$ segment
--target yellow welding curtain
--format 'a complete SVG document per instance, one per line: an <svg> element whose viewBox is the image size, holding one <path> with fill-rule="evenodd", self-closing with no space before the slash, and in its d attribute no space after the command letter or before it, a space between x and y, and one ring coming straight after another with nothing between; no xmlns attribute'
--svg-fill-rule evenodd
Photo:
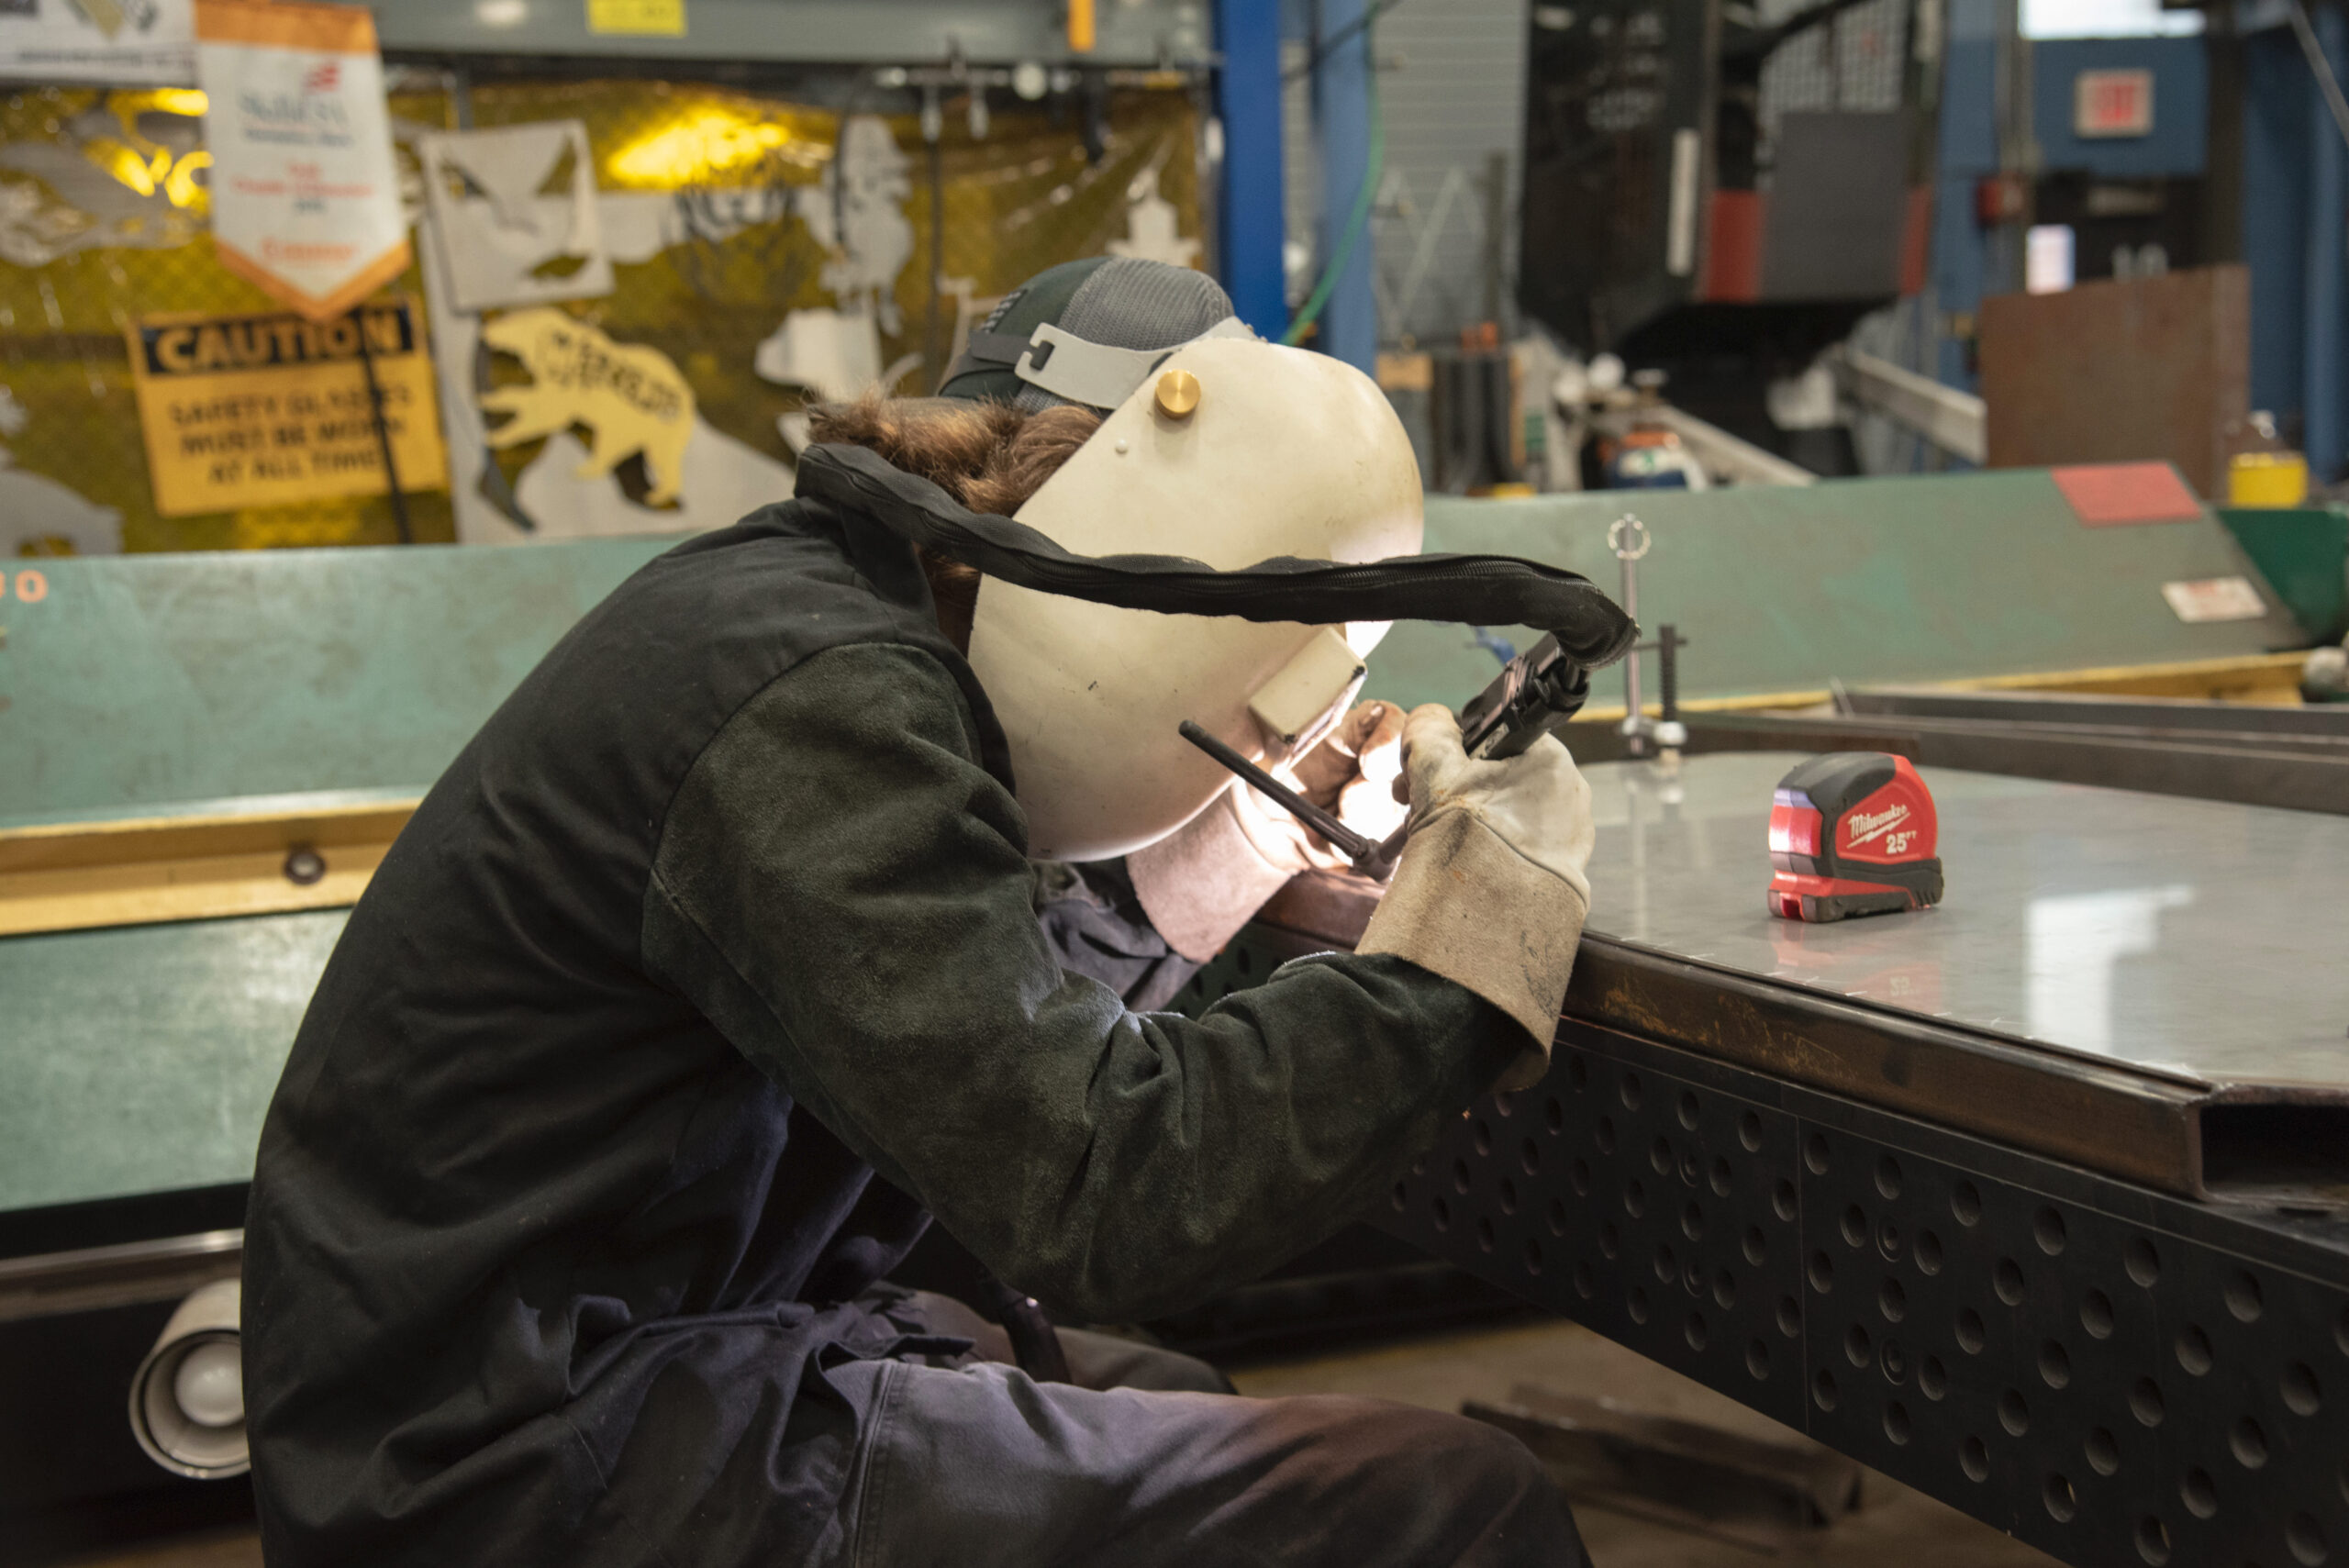
<svg viewBox="0 0 2349 1568"><path fill-rule="evenodd" d="M446 487L407 496L418 539L529 539L714 527L786 492L806 404L883 380L896 392L926 392L986 304L1044 265L1110 250L1198 261L1196 118L1183 91L1134 88L1111 94L1096 157L1088 158L1075 101L998 102L977 122L962 97L944 98L934 154L914 115L815 108L768 95L685 83L601 81L476 84L464 119L441 92L393 90L391 103L418 262L382 297L422 299L446 442ZM265 315L273 304L219 264L209 241L201 95L180 89L117 90L23 89L0 103L0 555L392 542L392 511L383 495L339 495L172 517L158 508L129 358L142 322ZM932 185L942 193L943 242L932 265ZM873 92L876 108L902 106L904 95Z"/></svg>

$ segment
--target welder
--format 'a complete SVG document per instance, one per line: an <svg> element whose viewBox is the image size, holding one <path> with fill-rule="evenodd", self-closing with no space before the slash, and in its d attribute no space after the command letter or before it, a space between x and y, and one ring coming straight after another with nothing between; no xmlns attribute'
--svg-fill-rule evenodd
<svg viewBox="0 0 2349 1568"><path fill-rule="evenodd" d="M999 306L937 397L829 410L789 499L654 560L583 619L504 704L429 793L357 905L306 1015L264 1127L246 1236L246 1372L264 1552L271 1564L564 1564L1576 1563L1581 1553L1565 1505L1515 1440L1454 1416L1348 1398L1243 1399L1203 1363L1105 1337L1063 1332L1070 1381L1032 1380L968 1308L885 1283L933 1216L1001 1280L1079 1321L1146 1320L1258 1275L1363 1211L1474 1095L1542 1071L1587 901L1588 790L1554 739L1505 762L1470 762L1445 709L1347 708L1378 621L1423 602L1439 619L1502 568L1417 573L1421 493L1406 437L1368 378L1329 359L1254 340L1202 274L1126 258L1052 268ZM1408 848L1358 952L1298 960L1192 1020L1156 1007L1290 875L1328 852L1179 739L1178 714L1257 745L1352 825L1383 834L1399 765L1412 803ZM1631 629L1595 593L1579 628L1592 651L1620 651Z"/></svg>

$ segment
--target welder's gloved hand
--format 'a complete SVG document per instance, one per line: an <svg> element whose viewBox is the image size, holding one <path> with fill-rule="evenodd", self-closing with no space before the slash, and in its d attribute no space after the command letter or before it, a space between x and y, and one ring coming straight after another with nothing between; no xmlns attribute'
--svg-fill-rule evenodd
<svg viewBox="0 0 2349 1568"><path fill-rule="evenodd" d="M1127 862L1139 899L1155 929L1177 951L1197 962L1212 957L1292 875L1309 869L1345 869L1350 862L1281 806L1236 780L1203 811L1168 839L1130 855ZM1400 776L1402 713L1395 705L1373 702L1353 707L1322 741L1294 764L1272 771L1368 839L1382 840L1401 822L1404 809L1394 802L1392 783Z"/></svg>
<svg viewBox="0 0 2349 1568"><path fill-rule="evenodd" d="M1455 718L1439 704L1413 710L1404 729L1405 767L1411 802L1411 830L1390 886L1355 951L1394 954L1462 984L1508 1014L1526 1029L1533 1043L1495 1086L1506 1090L1528 1087L1544 1073L1589 899L1586 871L1595 837L1589 788L1562 742L1547 736L1519 756L1499 762L1469 760Z"/></svg>

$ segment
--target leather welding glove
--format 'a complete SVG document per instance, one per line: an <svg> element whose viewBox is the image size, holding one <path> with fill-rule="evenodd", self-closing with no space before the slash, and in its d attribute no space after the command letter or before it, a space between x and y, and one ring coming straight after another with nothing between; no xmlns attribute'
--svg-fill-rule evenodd
<svg viewBox="0 0 2349 1568"><path fill-rule="evenodd" d="M1175 951L1197 962L1209 960L1289 878L1306 870L1345 870L1348 860L1275 802L1238 780L1170 838L1130 855L1127 864L1139 899L1154 927ZM1391 789L1401 770L1402 711L1393 704L1372 702L1353 707L1321 741L1295 762L1272 770L1311 800L1373 841L1385 839L1403 818Z"/></svg>
<svg viewBox="0 0 2349 1568"><path fill-rule="evenodd" d="M1468 759L1453 715L1438 704L1413 709L1404 729L1405 771L1411 802L1409 834L1393 879L1355 951L1400 957L1472 990L1522 1024L1533 1041L1495 1087L1521 1089L1539 1080L1547 1064L1589 899L1586 869L1596 839L1589 788L1562 742L1547 736L1517 757L1496 762Z"/></svg>

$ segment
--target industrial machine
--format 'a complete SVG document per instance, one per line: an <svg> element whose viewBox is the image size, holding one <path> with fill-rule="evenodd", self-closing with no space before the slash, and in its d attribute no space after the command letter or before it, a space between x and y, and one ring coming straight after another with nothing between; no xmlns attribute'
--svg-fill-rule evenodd
<svg viewBox="0 0 2349 1568"><path fill-rule="evenodd" d="M2329 1060L2294 1033L2326 1004L2316 983L2266 1001L2267 1035L2137 1040L2138 1005L2111 991L2095 1044L2089 993L2045 993L2016 950L2048 915L2012 884L2028 822L2043 817L2113 853L2081 871L2087 897L2182 833L2195 855L2242 855L2243 836L2335 817L2127 795L1946 773L1932 746L1969 743L1965 714L1872 709L1876 688L1943 679L2178 695L2291 689L2305 637L2208 513L2111 527L2085 524L2059 475L2015 473L1642 495L1645 613L1684 626L1685 774L1601 768L1600 895L1552 1084L1477 1114L1407 1188L1390 1224L1166 1330L1187 1344L1230 1346L1283 1313L1347 1322L1382 1312L1367 1276L1403 1277L1422 1317L1508 1294L1569 1311L1889 1469L1977 1437L1995 1483L1957 1500L2001 1521L2047 1486L2038 1447L1995 1446L2006 1391L2027 1402L2033 1444L2069 1433L2034 1362L2042 1338L2061 1340L2076 1387L2149 1377L2179 1418L2156 1430L2106 1416L2130 1487L2210 1474L2228 1521L2255 1502L2279 1530L2301 1510L2345 1543L2339 1501L2296 1500L2316 1433L2339 1437L2332 1192L2317 1183L2339 1141ZM29 1542L60 1516L190 1519L239 1507L234 1457L217 1345L260 1120L304 1006L351 902L423 789L549 645L665 540L615 538L495 551L443 547L80 559L8 565L0 628L0 1531ZM1792 749L1893 751L1919 763L1941 803L1950 896L1934 911L1817 928L1770 920L1759 905L1768 800ZM1428 549L1521 552L1609 580L1608 496L1430 503ZM2059 1284L2032 1229L2047 1208L2079 1258L2152 1245L2182 1307L2096 1276L2123 1331L2110 1340L2011 1315L2000 1259L2026 1269L2024 1302ZM1377 652L1369 689L1391 700L1464 702L1532 638L1518 629L1401 625ZM1846 1314L1865 1265L1838 1238L1854 1205L1910 1258L1935 1229L1950 1268L1899 1283L1916 1312L1976 1313L1987 1360ZM2115 919L2175 920L2198 952L2267 875L2285 912L2332 865L2322 847L2214 870L2184 862ZM1250 983L1298 943L1347 939L1302 883L1190 993ZM2246 717L2266 741L2176 744L2176 723L2049 746L2071 755L2299 756L2302 778L2333 763L2325 747ZM2089 1460L2045 1461L2073 1486L2079 1523L2052 1549L2083 1562L2138 1529ZM1974 1184L1985 1229L1933 1220L1861 1189L1883 1152L1901 1163L1910 1207ZM2142 1448L2257 1421L2271 1463ZM1664 1242L1702 1265L1705 1299L1731 1273L1728 1307L1636 1277ZM2182 619L2164 587L2232 578L2236 619ZM2191 1293L2230 1287L2209 1254L2254 1277L2256 1335ZM2164 981L2217 1030L2228 989L2183 962ZM2210 1343L2221 1378L2152 1365L2190 1321ZM1601 673L1577 754L1602 757L1622 715ZM2014 995L2075 1023L2052 1041L2022 1038ZM2143 1500L2186 1562L2201 1517ZM2267 918L2236 941L2314 941L2314 923ZM1865 1327L1875 1384L1827 1358ZM1917 1443L1882 1451L1886 1396L1899 1401ZM1828 700L1842 681L1851 711L1775 717L1757 710ZM1910 1394L1931 1356L1950 1376L1948 1403ZM1839 1295L1803 1294L1811 1252L1825 1252ZM2223 1384L2245 1402L2224 1420L2192 1402ZM1799 1402L1826 1371L1843 1415ZM1748 1227L1762 1229L1764 1262L1738 1263ZM1627 1180L1643 1184L1642 1215L1618 1214ZM2322 1391L2310 1416L2296 1379L2303 1364ZM1769 1378L1738 1382L1757 1339Z"/></svg>

